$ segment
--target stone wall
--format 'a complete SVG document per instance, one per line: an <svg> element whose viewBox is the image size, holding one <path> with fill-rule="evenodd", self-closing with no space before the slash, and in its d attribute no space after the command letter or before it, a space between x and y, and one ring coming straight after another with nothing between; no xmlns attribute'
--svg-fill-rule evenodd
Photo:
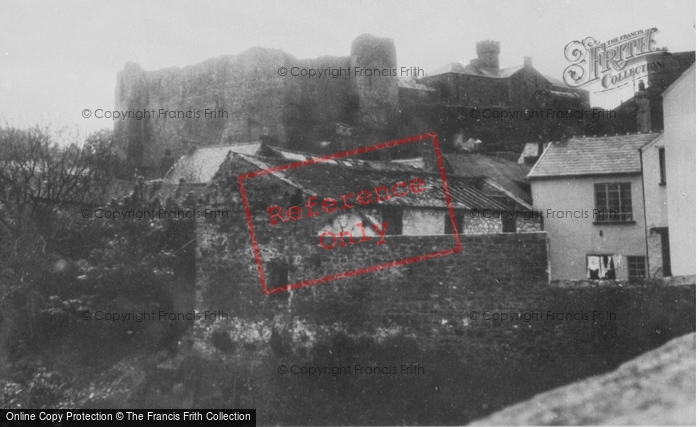
<svg viewBox="0 0 700 427"><path fill-rule="evenodd" d="M393 41L364 34L353 43L351 56L300 60L280 50L256 47L237 55L230 55L208 60L196 65L145 72L138 64L127 63L124 70L118 73L115 97L115 111L154 112L153 118L116 120L114 131L131 161L144 169L154 166L167 148L176 155L184 153L189 146L205 146L266 139L279 145L294 149L312 150L315 143L327 141L335 135L335 122L360 124L375 132L387 126L398 110L398 84L395 76L379 76L367 77L355 73L354 67L391 69L396 67L396 56ZM159 114L165 112L190 112L193 116L171 117ZM309 69L326 75L308 77ZM381 133L375 136L380 142L387 139ZM334 76L328 74L340 70L342 74ZM286 74L278 73L285 68Z"/></svg>
<svg viewBox="0 0 700 427"><path fill-rule="evenodd" d="M228 210L228 219L198 221L197 310L201 313L223 310L228 318L197 320L194 346L212 372L236 372L238 376L219 388L248 384L233 405L258 407L265 424L336 424L342 421L358 424L373 423L361 414L370 414L375 424L461 424L549 389L616 368L618 364L695 328L695 286L692 278L674 286L662 281L599 283L549 283L548 236L545 232L462 235L462 252L273 295L263 296L236 181L237 174L251 169L233 154L214 180L205 201L210 207ZM386 236L386 244L378 245L373 241L327 250L318 248L318 236L312 236L303 220L271 227L264 209L271 204L288 205L294 189L270 176L245 181L266 277L275 277L273 265L286 265L290 282L349 270L407 256L414 256L453 247L452 235ZM396 366L420 363L425 375L358 376L350 375L311 377L279 374L278 366ZM319 405L330 409L322 414L315 410ZM219 407L230 401L224 392ZM201 391L211 386L202 380Z"/></svg>

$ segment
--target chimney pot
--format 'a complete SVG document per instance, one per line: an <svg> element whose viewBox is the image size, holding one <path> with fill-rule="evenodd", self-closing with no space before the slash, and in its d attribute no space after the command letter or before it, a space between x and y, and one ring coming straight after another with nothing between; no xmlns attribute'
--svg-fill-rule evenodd
<svg viewBox="0 0 700 427"><path fill-rule="evenodd" d="M524 66L527 67L532 67L532 57L528 56L525 56L524 59Z"/></svg>

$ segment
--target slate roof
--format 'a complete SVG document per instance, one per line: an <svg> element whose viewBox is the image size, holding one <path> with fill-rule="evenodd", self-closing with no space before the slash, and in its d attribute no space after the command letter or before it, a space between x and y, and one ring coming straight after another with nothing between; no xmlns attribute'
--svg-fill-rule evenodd
<svg viewBox="0 0 700 427"><path fill-rule="evenodd" d="M524 187L528 186L527 176L529 169L523 165L502 158L481 154L472 153L466 154L452 154L444 153L443 156L447 161L451 167L452 171L456 175L474 178L487 178L500 186L517 197L529 203L532 201L529 193Z"/></svg>
<svg viewBox="0 0 700 427"><path fill-rule="evenodd" d="M258 141L250 143L242 143L231 145L202 147L198 147L192 154L182 156L166 174L162 181L166 184L178 184L181 177L184 178L186 183L193 184L206 184L211 180L226 158L229 151L245 154L255 154L261 145Z"/></svg>
<svg viewBox="0 0 700 427"><path fill-rule="evenodd" d="M631 174L641 173L641 167L638 149L661 135L658 133L639 134L577 138L573 138L560 142L550 144L528 175L529 179L556 177L601 175L626 173Z"/></svg>
<svg viewBox="0 0 700 427"><path fill-rule="evenodd" d="M428 74L430 76L435 76L443 74L452 73L498 78L508 78L519 71L524 68L524 64L522 64L498 70L498 74L492 73L482 68L476 67L470 64L465 64L458 62L451 62L435 70ZM563 88L570 89L564 82L558 79L542 74L542 75L548 82L554 86Z"/></svg>
<svg viewBox="0 0 700 427"><path fill-rule="evenodd" d="M442 179L439 174L427 172L412 167L402 170L396 169L388 162L347 161L343 159L339 159L277 172L273 174L296 187L308 195L316 195L322 198L329 197L338 199L341 195L367 190L371 192L378 186L390 187L398 181L409 182L417 177L426 181L426 191L417 194L411 193L404 197L393 197L380 205L412 207L447 208ZM455 209L488 209L497 210L532 209L529 205L509 195L497 186L486 181L452 175L447 180ZM241 155L242 158L262 169L277 165L288 164L288 160ZM390 169L381 169L379 163L385 163Z"/></svg>
<svg viewBox="0 0 700 427"><path fill-rule="evenodd" d="M450 73L464 74L497 78L505 78L509 77L523 67L522 65L501 69L497 74L470 64L466 65L458 62L451 62L429 73L429 76L433 76Z"/></svg>

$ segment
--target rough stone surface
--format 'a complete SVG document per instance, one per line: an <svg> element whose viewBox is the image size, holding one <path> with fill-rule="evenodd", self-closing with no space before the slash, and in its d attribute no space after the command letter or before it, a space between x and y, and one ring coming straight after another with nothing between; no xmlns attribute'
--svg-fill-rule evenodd
<svg viewBox="0 0 700 427"><path fill-rule="evenodd" d="M365 34L357 38L352 47L352 56L338 57L325 56L316 59L300 60L280 50L256 47L239 54L210 59L199 64L185 67L146 71L136 64L129 63L118 73L115 100L115 111L152 112L154 116L115 121L115 133L131 161L143 168L152 168L168 148L176 156L186 153L189 147L227 144L264 139L289 148L309 149L309 143L329 140L335 133L335 123L362 124L370 129L385 128L398 109L398 84L395 76L369 76L355 73L354 67L388 69L396 68L396 55L393 41ZM189 112L192 116L176 117L164 112ZM370 140L383 141L384 135L366 135ZM310 70L322 76L295 75ZM334 78L330 73L344 71ZM279 73L283 68L288 74Z"/></svg>
<svg viewBox="0 0 700 427"><path fill-rule="evenodd" d="M515 405L488 417L474 422L469 425L695 425L696 375L696 339L695 332L670 341L660 348L644 354L622 365L615 371L605 375L597 376L541 394L528 401Z"/></svg>

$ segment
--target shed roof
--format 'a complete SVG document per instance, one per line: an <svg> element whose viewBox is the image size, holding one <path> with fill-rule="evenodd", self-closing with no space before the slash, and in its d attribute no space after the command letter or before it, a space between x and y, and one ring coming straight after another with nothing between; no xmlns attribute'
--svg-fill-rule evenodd
<svg viewBox="0 0 700 427"><path fill-rule="evenodd" d="M456 175L475 178L483 177L495 182L518 198L530 202L530 196L528 192L521 184L527 184L528 167L506 159L488 155L474 153L462 154L452 154L444 153L443 155Z"/></svg>
<svg viewBox="0 0 700 427"><path fill-rule="evenodd" d="M426 190L417 194L413 193L405 197L393 197L381 205L404 207L447 208L442 178L439 174L426 172L412 167L405 169L381 169L379 163L384 163L390 166L390 162L374 162L370 165L363 161L347 161L343 158L276 172L272 175L285 180L309 195L316 195L323 198L327 197L338 198L342 195L366 190L373 191L375 187L385 186L390 188L399 181L409 182L418 177L426 182ZM447 180L455 209L490 209L494 210L531 209L529 205L514 197L486 180L450 175ZM253 156L241 155L239 156L258 167L272 167L290 163L284 159L265 158Z"/></svg>

